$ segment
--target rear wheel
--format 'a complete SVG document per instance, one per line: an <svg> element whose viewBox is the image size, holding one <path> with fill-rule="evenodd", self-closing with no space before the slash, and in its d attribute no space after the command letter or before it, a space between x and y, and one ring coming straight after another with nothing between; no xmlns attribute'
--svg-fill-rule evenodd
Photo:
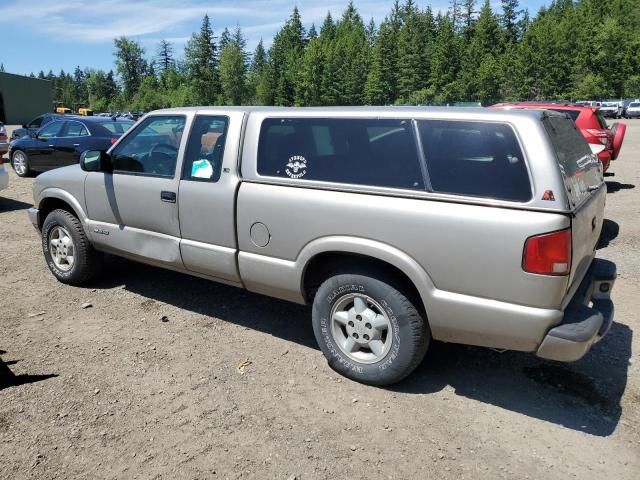
<svg viewBox="0 0 640 480"><path fill-rule="evenodd" d="M81 285L87 283L101 273L103 259L101 253L96 251L90 243L78 218L66 210L57 209L50 213L45 219L42 230L42 246L46 262L53 275L61 282L72 285Z"/></svg>
<svg viewBox="0 0 640 480"><path fill-rule="evenodd" d="M423 359L429 345L430 337L428 326L414 305L402 291L396 288L390 279L360 274L340 274L329 278L320 287L313 302L313 324L315 336L331 368L343 375L356 381L372 385L388 385L402 380L412 372Z"/></svg>
<svg viewBox="0 0 640 480"><path fill-rule="evenodd" d="M13 153L11 161L13 169L18 176L23 177L31 176L32 170L30 169L28 156L24 151L18 150Z"/></svg>

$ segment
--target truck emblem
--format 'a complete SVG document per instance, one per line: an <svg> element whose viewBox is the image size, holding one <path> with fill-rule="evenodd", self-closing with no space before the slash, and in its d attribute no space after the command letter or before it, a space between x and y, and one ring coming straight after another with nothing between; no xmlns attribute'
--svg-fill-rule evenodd
<svg viewBox="0 0 640 480"><path fill-rule="evenodd" d="M302 178L306 173L307 169L306 158L301 155L294 155L289 158L285 171L287 175L291 178L295 179Z"/></svg>
<svg viewBox="0 0 640 480"><path fill-rule="evenodd" d="M107 235L107 236L111 233L107 230L106 230L95 227L94 229L94 233L103 235Z"/></svg>

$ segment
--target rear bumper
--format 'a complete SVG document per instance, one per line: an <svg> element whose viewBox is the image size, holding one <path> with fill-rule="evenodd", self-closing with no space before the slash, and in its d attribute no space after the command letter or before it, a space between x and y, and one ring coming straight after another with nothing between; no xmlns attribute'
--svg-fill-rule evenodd
<svg viewBox="0 0 640 480"><path fill-rule="evenodd" d="M573 298L565 310L562 323L549 330L537 351L537 356L547 359L569 362L578 360L584 356L593 344L597 342L607 334L613 321L614 313L614 305L609 296L617 275L615 263L601 259L595 259Z"/></svg>
<svg viewBox="0 0 640 480"><path fill-rule="evenodd" d="M9 148L9 143L5 141L0 141L0 155L2 155L8 152Z"/></svg>

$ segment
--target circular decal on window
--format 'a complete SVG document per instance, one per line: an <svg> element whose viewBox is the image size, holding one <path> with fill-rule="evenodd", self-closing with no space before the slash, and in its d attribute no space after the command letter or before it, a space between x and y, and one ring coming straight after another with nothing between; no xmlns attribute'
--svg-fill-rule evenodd
<svg viewBox="0 0 640 480"><path fill-rule="evenodd" d="M289 158L285 171L287 175L291 178L295 179L302 178L306 174L307 170L306 158L301 155L294 155Z"/></svg>

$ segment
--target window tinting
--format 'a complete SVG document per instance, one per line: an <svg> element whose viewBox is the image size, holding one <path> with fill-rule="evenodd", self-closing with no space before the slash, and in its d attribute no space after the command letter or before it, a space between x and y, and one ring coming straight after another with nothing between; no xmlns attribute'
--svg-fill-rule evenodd
<svg viewBox="0 0 640 480"><path fill-rule="evenodd" d="M184 163L183 179L187 180L215 182L219 180L221 173L228 121L228 117L212 116L196 116L188 141Z"/></svg>
<svg viewBox="0 0 640 480"><path fill-rule="evenodd" d="M586 188L574 188L580 177L584 178L588 171L599 168L599 162L596 156L591 154L591 149L581 133L574 124L561 117L546 117L543 122L556 154L558 162L570 200L576 206L584 197L589 195Z"/></svg>
<svg viewBox="0 0 640 480"><path fill-rule="evenodd" d="M68 122L67 124L66 131L64 135L66 137L74 137L85 136L89 135L88 131L84 125L78 122Z"/></svg>
<svg viewBox="0 0 640 480"><path fill-rule="evenodd" d="M174 177L179 148L185 124L185 116L150 116L137 126L135 130L122 141L111 154L114 172L120 172L143 173L158 176Z"/></svg>
<svg viewBox="0 0 640 480"><path fill-rule="evenodd" d="M407 189L424 190L423 176L410 120L380 119L270 118L263 121L258 148L258 174L268 176Z"/></svg>
<svg viewBox="0 0 640 480"><path fill-rule="evenodd" d="M575 122L580 114L580 110L570 110L552 109L548 109L550 110L558 112L562 114L568 114L574 122Z"/></svg>
<svg viewBox="0 0 640 480"><path fill-rule="evenodd" d="M110 134L121 135L127 131L130 127L134 125L135 122L129 121L119 121L115 122L111 121L113 122L108 122L100 123L101 126L108 130Z"/></svg>
<svg viewBox="0 0 640 480"><path fill-rule="evenodd" d="M48 124L42 128L38 132L38 138L46 139L56 137L58 136L60 132L64 122L55 121Z"/></svg>
<svg viewBox="0 0 640 480"><path fill-rule="evenodd" d="M528 173L523 154L511 127L505 124L456 121L426 120L417 122L427 162L427 167L432 188L436 192L474 196L521 202L530 200L532 195Z"/></svg>
<svg viewBox="0 0 640 480"><path fill-rule="evenodd" d="M32 121L28 126L28 128L36 129L40 127L41 126L43 121L43 117L38 117Z"/></svg>

